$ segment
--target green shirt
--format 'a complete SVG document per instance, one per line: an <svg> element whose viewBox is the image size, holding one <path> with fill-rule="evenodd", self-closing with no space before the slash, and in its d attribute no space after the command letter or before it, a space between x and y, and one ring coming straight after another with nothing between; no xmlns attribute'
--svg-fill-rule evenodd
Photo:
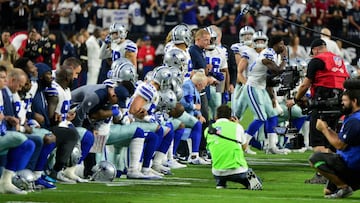
<svg viewBox="0 0 360 203"><path fill-rule="evenodd" d="M233 141L227 140L216 135L208 134L208 127L204 133L207 143L207 147L211 154L212 158L212 171L214 175L222 176L245 172L249 168L245 159L241 144L237 143ZM242 126L240 124L230 121L227 119L218 119L212 126L217 129L217 132L222 135L229 138L240 141L240 142L245 144L246 140Z"/></svg>

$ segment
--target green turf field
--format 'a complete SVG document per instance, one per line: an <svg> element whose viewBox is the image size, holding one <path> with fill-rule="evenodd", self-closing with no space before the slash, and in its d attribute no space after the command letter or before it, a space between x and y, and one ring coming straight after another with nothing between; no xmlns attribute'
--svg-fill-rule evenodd
<svg viewBox="0 0 360 203"><path fill-rule="evenodd" d="M49 190L37 191L24 196L12 195L0 195L0 203L7 202L44 202L87 203L98 202L102 203L111 202L136 202L143 203L147 202L166 203L200 202L213 203L257 203L261 202L278 203L308 202L310 203L333 202L360 202L360 192L356 192L350 197L345 199L333 200L324 199L322 193L324 185L314 185L304 184L304 180L310 178L314 175L314 171L308 165L307 159L312 152L298 153L291 153L287 155L267 155L259 150L257 155L246 155L249 165L263 181L264 190L260 191L250 191L245 189L242 185L234 183L228 183L228 188L220 190L215 189L215 182L212 176L210 166L187 166L189 168L173 170L174 175L170 176L166 176L163 180L128 180L124 178L117 179L113 182L108 184L102 183L92 183L69 185L65 185L57 184L57 190ZM241 122L245 129L251 121L251 114L248 110Z"/></svg>
<svg viewBox="0 0 360 203"><path fill-rule="evenodd" d="M293 202L329 202L333 201L340 202L360 202L360 193L355 192L355 194L347 199L335 200L328 200L323 198L322 193L323 185L312 185L304 184L305 179L312 177L314 171L307 165L307 159L311 152L301 153L291 153L287 155L267 155L262 152L258 151L258 154L247 157L249 164L263 181L264 190L260 191L253 191L245 190L242 185L233 183L228 184L228 188L219 190L215 189L215 183L211 174L211 170L210 166L190 166L184 169L173 170L174 175L170 176L166 176L163 180L128 180L124 178L117 179L113 182L109 184L101 183L92 183L69 185L65 185L57 184L57 190L49 190L37 191L24 196L14 195L0 195L0 202L84 202L88 203L93 202L155 202L159 203L180 202L247 202L251 203L264 202L284 202L288 203Z"/></svg>

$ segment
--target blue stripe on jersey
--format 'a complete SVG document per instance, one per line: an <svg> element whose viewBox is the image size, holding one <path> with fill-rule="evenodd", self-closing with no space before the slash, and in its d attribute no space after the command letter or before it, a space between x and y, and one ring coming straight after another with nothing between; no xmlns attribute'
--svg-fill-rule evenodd
<svg viewBox="0 0 360 203"><path fill-rule="evenodd" d="M241 57L246 58L248 61L250 58L250 57L247 52L242 52Z"/></svg>
<svg viewBox="0 0 360 203"><path fill-rule="evenodd" d="M140 89L142 89L146 91L147 93L151 95L152 98L154 95L152 89L151 91L151 86L150 88L146 86L142 86Z"/></svg>
<svg viewBox="0 0 360 203"><path fill-rule="evenodd" d="M253 107L257 115L260 120L265 121L265 117L263 115L254 95L255 94L252 87L251 86L247 86L247 90L251 104Z"/></svg>
<svg viewBox="0 0 360 203"><path fill-rule="evenodd" d="M50 87L48 88L46 88L45 93L49 96L58 96L59 93L58 92L56 88Z"/></svg>
<svg viewBox="0 0 360 203"><path fill-rule="evenodd" d="M142 96L144 96L147 101L151 101L152 97L153 96L151 96L146 92L142 89L140 89L140 94L141 92Z"/></svg>
<svg viewBox="0 0 360 203"><path fill-rule="evenodd" d="M235 54L239 54L240 52L239 48L237 47L232 47L232 49Z"/></svg>
<svg viewBox="0 0 360 203"><path fill-rule="evenodd" d="M138 48L133 46L127 45L125 49L126 50L132 52L136 52L137 49Z"/></svg>
<svg viewBox="0 0 360 203"><path fill-rule="evenodd" d="M264 53L264 57L267 59L272 60L274 59L274 55L270 54L268 54Z"/></svg>

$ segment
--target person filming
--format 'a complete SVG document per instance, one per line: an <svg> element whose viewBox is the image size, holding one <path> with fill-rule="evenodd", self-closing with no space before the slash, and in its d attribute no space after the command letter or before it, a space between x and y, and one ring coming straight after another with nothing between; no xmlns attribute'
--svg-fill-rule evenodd
<svg viewBox="0 0 360 203"><path fill-rule="evenodd" d="M317 118L316 129L321 132L333 147L336 148L336 153L331 153L317 152L312 155L309 160L311 164L318 172L329 180L324 190L325 198L344 198L350 196L356 190L360 188L360 176L359 172L360 168L360 91L360 80L353 79L345 81L344 86L346 90L343 94L342 99L342 112L345 116L340 132L338 134L328 126L327 122Z"/></svg>

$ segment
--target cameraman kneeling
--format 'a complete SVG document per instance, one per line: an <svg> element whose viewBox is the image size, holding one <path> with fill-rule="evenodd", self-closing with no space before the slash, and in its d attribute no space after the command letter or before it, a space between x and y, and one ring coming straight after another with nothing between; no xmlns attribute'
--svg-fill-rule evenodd
<svg viewBox="0 0 360 203"><path fill-rule="evenodd" d="M248 166L245 158L243 149L246 149L246 138L242 126L237 121L237 119L231 116L231 108L226 105L222 105L217 108L216 118L216 122L205 129L204 133L207 143L207 148L209 149L212 156L212 172L215 178L217 184L216 189L226 188L226 182L229 181L240 183L245 186L250 190L262 190L262 185L259 179L253 171Z"/></svg>
<svg viewBox="0 0 360 203"><path fill-rule="evenodd" d="M360 94L360 81L352 81L350 80L344 83L344 87L347 89L342 96L342 102L343 106L342 110L346 117L345 118L339 134L328 127L327 123L318 118L316 128L322 132L331 145L337 149L336 154L319 152L312 155L309 160L311 164L318 172L329 180L324 190L324 194L326 198L344 198L352 195L353 191L360 188L360 176L359 172L360 168ZM351 89L351 87L346 87L352 82L352 86L358 89Z"/></svg>

